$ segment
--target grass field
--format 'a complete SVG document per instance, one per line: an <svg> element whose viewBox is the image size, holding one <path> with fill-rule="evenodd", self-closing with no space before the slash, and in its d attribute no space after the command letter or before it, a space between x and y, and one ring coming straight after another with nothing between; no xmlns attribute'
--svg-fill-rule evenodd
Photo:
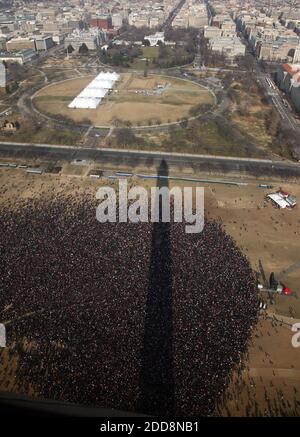
<svg viewBox="0 0 300 437"><path fill-rule="evenodd" d="M136 135L137 141L126 145L126 148L138 150L155 150L163 152L184 153L211 155L257 158L271 158L270 152L255 145L246 143L235 138L232 134L236 126L231 125L227 126L228 132L222 131L213 119L206 121L200 119L191 122L187 128L183 126L172 128L167 131L149 131L140 133ZM124 146L117 141L117 137L113 132L106 144L112 148L119 148Z"/></svg>
<svg viewBox="0 0 300 437"><path fill-rule="evenodd" d="M272 143L272 137L269 133L267 127L266 118L270 112L270 108L269 104L263 101L263 96L255 81L249 89L247 86L247 80L245 84L243 78L232 82L230 89L234 90L235 94L234 98L231 102L229 109L228 117L230 117L231 121L237 125L242 132L244 132L254 140L258 146L265 147Z"/></svg>
<svg viewBox="0 0 300 437"><path fill-rule="evenodd" d="M80 123L89 120L94 126L111 126L116 119L130 122L134 125L143 125L173 122L188 116L191 108L199 104L213 104L214 100L210 92L194 83L184 80L157 75L150 75L145 78L143 74L129 73L121 74L121 80L105 101L96 109L69 109L68 105L75 96L92 80L92 76L71 80L46 87L39 92L34 99L34 103L38 110L51 116L60 114Z"/></svg>
<svg viewBox="0 0 300 437"><path fill-rule="evenodd" d="M41 125L39 126L30 124L30 121L26 120L17 112L13 112L10 116L12 120L18 121L20 125L20 129L13 133L5 132L0 132L0 141L25 142L57 144L73 145L79 143L82 137L81 133L77 131L64 129L65 130L59 129L45 125Z"/></svg>
<svg viewBox="0 0 300 437"><path fill-rule="evenodd" d="M157 58L159 53L159 47L155 47L157 46L153 47L143 47L142 49L144 58L145 57L151 59Z"/></svg>
<svg viewBox="0 0 300 437"><path fill-rule="evenodd" d="M134 61L130 66L130 68L137 70L143 70L147 68L147 64L146 59L148 59L148 62L151 63L153 59L157 58L159 53L159 47L142 47L142 56L138 57Z"/></svg>

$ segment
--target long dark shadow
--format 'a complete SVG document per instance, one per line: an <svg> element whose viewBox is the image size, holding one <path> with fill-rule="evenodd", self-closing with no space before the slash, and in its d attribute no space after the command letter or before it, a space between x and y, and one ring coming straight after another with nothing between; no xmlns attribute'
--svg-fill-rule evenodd
<svg viewBox="0 0 300 437"><path fill-rule="evenodd" d="M171 253L170 238L170 223L163 223L161 214L162 208L162 200L160 197L160 209L159 222L153 224L152 239L152 248L149 275L149 285L146 306L144 337L141 361L142 364L140 378L140 394L137 405L137 410L144 413L156 415L174 415L175 407L174 382L173 367L173 356L172 307L173 303L172 298ZM163 160L160 164L158 171L158 175L168 176L168 168L167 163ZM157 187L169 186L168 179L158 179Z"/></svg>

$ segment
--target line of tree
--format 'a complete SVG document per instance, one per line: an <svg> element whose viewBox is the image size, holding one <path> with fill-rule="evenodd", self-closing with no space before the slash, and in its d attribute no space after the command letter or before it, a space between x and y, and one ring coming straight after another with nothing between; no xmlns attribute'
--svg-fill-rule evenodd
<svg viewBox="0 0 300 437"><path fill-rule="evenodd" d="M177 47L173 48L164 44L159 45L159 50L158 57L153 59L152 62L154 65L160 68L168 68L183 65L190 64L194 59L194 54L189 52L183 47Z"/></svg>
<svg viewBox="0 0 300 437"><path fill-rule="evenodd" d="M203 33L200 34L199 43L199 53L202 63L207 66L214 67L223 67L227 64L227 60L226 56L222 53L214 52L209 48L208 44L208 40L205 38Z"/></svg>
<svg viewBox="0 0 300 437"><path fill-rule="evenodd" d="M73 53L75 49L73 47L70 43L67 48L67 53L69 54Z"/></svg>
<svg viewBox="0 0 300 437"><path fill-rule="evenodd" d="M98 54L100 59L103 63L115 66L129 67L132 62L137 58L142 55L142 51L140 47L136 47L132 46L131 47L110 45L107 50L104 49L99 51Z"/></svg>
<svg viewBox="0 0 300 437"><path fill-rule="evenodd" d="M83 55L87 55L89 52L89 50L86 44L84 42L79 48L78 53L79 51L79 54Z"/></svg>

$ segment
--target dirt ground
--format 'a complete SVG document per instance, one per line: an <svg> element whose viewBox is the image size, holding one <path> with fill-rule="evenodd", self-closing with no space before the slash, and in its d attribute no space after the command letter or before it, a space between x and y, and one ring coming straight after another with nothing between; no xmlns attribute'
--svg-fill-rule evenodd
<svg viewBox="0 0 300 437"><path fill-rule="evenodd" d="M274 182L272 189L260 189L257 183L251 182L248 186L236 187L215 186L208 188L211 192L208 209L210 214L221 218L228 233L232 235L249 258L254 269L258 271L258 261L262 260L267 279L272 271L279 273L285 270L299 260L299 243L300 229L299 210L297 206L294 210L278 210L264 200L265 195L281 188L293 194L299 199L300 193L300 184L282 184ZM300 297L300 269L293 274L283 278L284 283L288 286ZM281 309L286 316L286 310L287 298L279 296L276 300L276 307ZM300 319L300 300L292 303L295 308Z"/></svg>
<svg viewBox="0 0 300 437"><path fill-rule="evenodd" d="M78 95L93 78L92 76L70 80L43 88L34 99L34 103L37 109L50 115L59 113L78 122L82 122L88 118L95 126L111 126L114 120L119 119L130 122L135 125L153 123L151 124L173 122L189 116L189 110L194 106L200 104L213 104L213 97L210 92L198 85L188 81L157 75L150 75L144 78L143 74L127 73L121 75L121 80L105 101L97 109L68 109L69 102ZM160 93L153 93L159 84L166 88Z"/></svg>
<svg viewBox="0 0 300 437"><path fill-rule="evenodd" d="M292 273L282 277L282 281L293 290L295 296L276 296L274 305L270 304L266 293L262 293L261 298L262 302L268 303L268 310L261 314L259 323L254 331L248 355L245 357L244 370L236 372L224 398L223 404L216 413L227 416L300 415L300 348L294 348L291 343L293 333L290 326L300 320L300 268ZM217 186L209 187L206 206L210 216L221 218L227 231L237 242L249 259L254 270L258 271L258 260L262 260L267 279L272 271L278 274L299 261L300 231L299 209L282 211L275 209L270 203L265 203L263 199L265 194L279 188L281 183L274 184L273 190L261 190L254 182L245 187L231 187ZM299 200L300 192L300 184L285 184L281 187L294 194ZM285 323L274 320L274 316Z"/></svg>
<svg viewBox="0 0 300 437"><path fill-rule="evenodd" d="M92 80L94 76L87 76L82 78L71 79L66 81L59 82L55 84L44 87L37 95L40 96L45 96L52 97L54 96L63 97L65 96L70 97L70 101L74 97L89 84Z"/></svg>
<svg viewBox="0 0 300 437"><path fill-rule="evenodd" d="M261 300L268 303L267 311L261 312L258 325L254 329L249 349L241 368L235 372L216 414L235 416L251 415L300 415L300 348L294 348L291 343L292 336L291 325L300 319L300 268L283 277L282 281L293 290L294 296L278 296L275 300L275 304L271 306L267 295L261 295ZM205 187L205 209L208 216L221 219L227 232L233 237L249 259L254 270L258 270L258 261L262 260L267 279L272 271L278 274L299 260L299 252L300 220L298 207L291 211L281 211L273 208L271 204L263 202L266 193L277 189L282 185L275 181L273 190L265 190L258 187L258 182L249 179L248 185L236 187L211 184L197 184ZM92 193L102 184L114 186L117 182L106 179L93 180L86 176L93 165L80 166L67 163L59 175L30 175L19 169L0 169L0 183L1 191L0 202L10 202L12 206L17 199L45 196L50 192L77 193L81 195ZM0 390L25 390L31 394L32 387L23 387L15 382L14 376L17 363L9 360L9 348L2 353L0 365L0 375L9 373L9 379L0 377ZM300 185L296 183L285 183L281 187L300 199ZM130 179L129 186L137 183L150 187L156 183L153 181L144 182L139 179ZM192 186L196 184L176 181L169 185Z"/></svg>
<svg viewBox="0 0 300 437"><path fill-rule="evenodd" d="M292 333L289 327L276 323L261 316L261 319L254 332L251 344L245 361L243 370L235 372L218 411L223 416L300 416L300 371L299 348L294 348L291 343Z"/></svg>

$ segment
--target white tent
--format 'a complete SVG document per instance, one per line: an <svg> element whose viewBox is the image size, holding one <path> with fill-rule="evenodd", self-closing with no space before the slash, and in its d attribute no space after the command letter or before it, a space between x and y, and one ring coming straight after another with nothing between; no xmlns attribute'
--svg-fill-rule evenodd
<svg viewBox="0 0 300 437"><path fill-rule="evenodd" d="M102 98L106 95L108 91L107 89L90 88L86 88L77 96L78 98L85 97L95 97Z"/></svg>
<svg viewBox="0 0 300 437"><path fill-rule="evenodd" d="M108 90L112 89L115 83L119 78L118 74L114 72L113 73L107 72L100 72L79 94L77 97L75 97L68 107L70 108L91 109L95 109L100 104L102 99L108 92Z"/></svg>
<svg viewBox="0 0 300 437"><path fill-rule="evenodd" d="M110 72L110 77L116 81L119 80L120 76L120 75L115 72L111 73Z"/></svg>
<svg viewBox="0 0 300 437"><path fill-rule="evenodd" d="M87 87L87 88L94 87L110 89L113 87L114 83L115 82L108 79L94 79Z"/></svg>
<svg viewBox="0 0 300 437"><path fill-rule="evenodd" d="M285 208L289 207L289 205L287 201L281 196L277 193L270 193L272 194L268 194L267 196L275 205L281 209L285 209Z"/></svg>
<svg viewBox="0 0 300 437"><path fill-rule="evenodd" d="M95 109L100 103L101 102L101 98L91 97L77 97L70 103L69 108L84 109Z"/></svg>
<svg viewBox="0 0 300 437"><path fill-rule="evenodd" d="M96 79L98 79L111 80L115 82L116 81L119 79L119 75L115 72L101 72L97 75Z"/></svg>

